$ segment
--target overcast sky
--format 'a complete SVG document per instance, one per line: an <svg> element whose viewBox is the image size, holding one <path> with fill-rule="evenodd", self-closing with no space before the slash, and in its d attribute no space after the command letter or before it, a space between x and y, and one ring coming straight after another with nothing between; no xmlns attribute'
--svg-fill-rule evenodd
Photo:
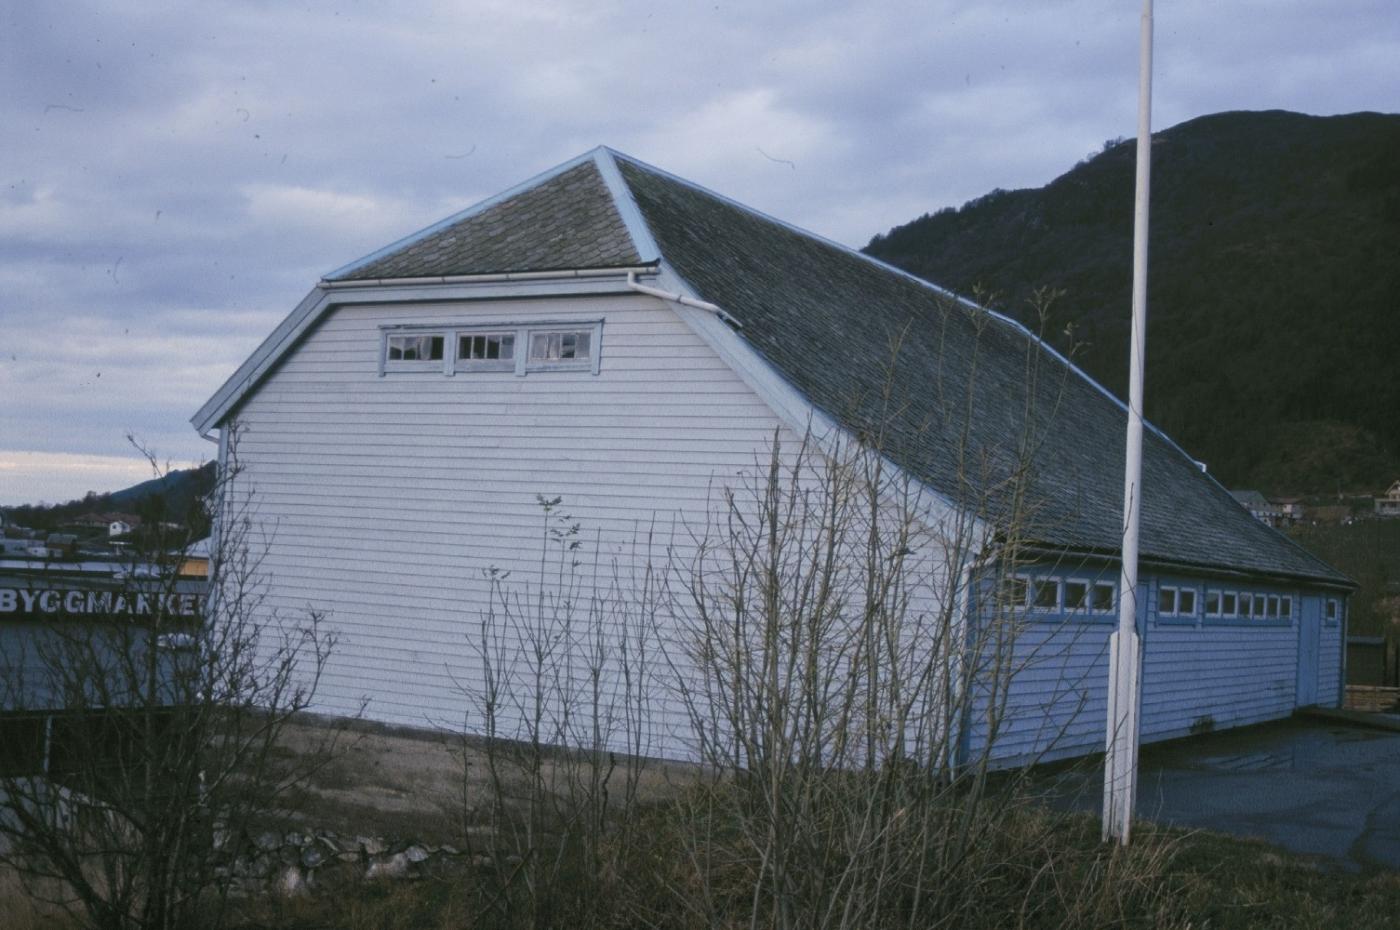
<svg viewBox="0 0 1400 930"><path fill-rule="evenodd" d="M602 142L854 247L898 222L1002 188L1042 186L1111 138L1135 133L1138 2L698 3L512 0L450 3L37 3L2 0L0 18L0 395L0 504L60 500L126 486L149 474L123 438L132 432L177 466L213 457L214 446L196 437L187 419L324 273ZM1394 0L1166 0L1158 2L1154 128L1221 110L1283 108L1315 114L1397 109L1400 94L1400 13Z"/></svg>

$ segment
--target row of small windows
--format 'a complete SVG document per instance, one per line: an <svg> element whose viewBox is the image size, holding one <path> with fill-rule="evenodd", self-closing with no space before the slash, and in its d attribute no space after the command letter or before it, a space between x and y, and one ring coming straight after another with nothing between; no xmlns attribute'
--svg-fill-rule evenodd
<svg viewBox="0 0 1400 930"><path fill-rule="evenodd" d="M1293 599L1291 595L1268 594L1206 589L1201 607L1206 618L1231 619L1268 619L1291 620L1293 613ZM1198 591L1193 588L1163 585L1158 590L1158 616L1195 617L1198 612Z"/></svg>
<svg viewBox="0 0 1400 930"><path fill-rule="evenodd" d="M1294 614L1294 599L1292 595L1206 589L1203 593L1197 588L1163 584L1158 590L1157 614L1163 617L1194 617L1201 615L1209 619L1230 619L1291 621ZM1013 576L1008 582L1008 599L1010 606L1048 612L1112 613L1116 608L1116 585L1109 582L1043 577ZM1324 601L1324 618L1333 625L1340 618L1340 603L1335 598Z"/></svg>
<svg viewBox="0 0 1400 930"><path fill-rule="evenodd" d="M1009 580L1009 602L1012 607L1027 607L1038 610L1049 611L1112 613L1115 608L1116 585L1109 582L1091 582L1086 580L1015 576Z"/></svg>
<svg viewBox="0 0 1400 930"><path fill-rule="evenodd" d="M515 329L427 332L389 332L384 336L383 371L417 371L442 369L446 373L469 371L513 371L520 375L530 371L557 370L596 370L596 350L601 328L596 324L578 328L542 328L532 327ZM520 344L529 348L522 356L516 349Z"/></svg>

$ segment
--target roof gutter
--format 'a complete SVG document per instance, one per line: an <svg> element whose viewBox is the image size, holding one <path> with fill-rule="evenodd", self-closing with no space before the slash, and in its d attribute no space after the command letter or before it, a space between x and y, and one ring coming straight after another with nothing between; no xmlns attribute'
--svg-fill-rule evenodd
<svg viewBox="0 0 1400 930"><path fill-rule="evenodd" d="M665 301L710 312L736 329L742 329L741 323L716 304L694 298L679 292L671 292L638 283L634 271L628 271L627 286L637 292L658 298Z"/></svg>
<svg viewBox="0 0 1400 930"><path fill-rule="evenodd" d="M474 285L482 285L482 297L497 298L541 296L625 294L635 285L637 275L660 275L660 262L621 266L475 274L347 280L322 279L235 372L190 420L202 437L213 441L212 432L219 422L240 403L244 394L258 383L289 345L299 339L331 307L347 303L410 300L420 297L416 289L449 288L453 299L471 299L469 292Z"/></svg>
<svg viewBox="0 0 1400 930"><path fill-rule="evenodd" d="M634 286L636 274L655 275L659 269L654 265L612 267L476 274L340 280L321 279L317 286L325 290L353 288L440 285L551 280L586 279L627 276L629 286Z"/></svg>
<svg viewBox="0 0 1400 930"><path fill-rule="evenodd" d="M1276 570L1232 567L1209 563L1197 563L1143 555L1140 560L1144 566L1157 570L1224 579L1268 579L1279 582L1300 583L1339 590L1353 591L1359 588L1358 583L1344 575L1326 576ZM1075 548L1063 548L1041 544L1030 544L1022 547L1020 551L1025 557L1061 561L1071 559L1108 565L1120 563L1120 556L1112 551Z"/></svg>

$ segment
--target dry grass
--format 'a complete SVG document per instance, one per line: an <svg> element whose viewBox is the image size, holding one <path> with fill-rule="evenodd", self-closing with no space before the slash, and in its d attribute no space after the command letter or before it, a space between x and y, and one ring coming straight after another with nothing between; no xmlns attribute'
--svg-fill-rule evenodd
<svg viewBox="0 0 1400 930"><path fill-rule="evenodd" d="M346 727L325 760L287 804L298 820L312 827L350 835L373 835L438 844L460 844L463 830L479 823L473 809L492 792L486 769L486 753L480 741L449 732L336 721L330 725ZM656 802L673 796L677 786L693 779L693 768L682 763L647 761L638 790L645 801ZM280 737L281 751L289 757L315 751L326 742L325 723L313 717L289 723ZM551 779L552 763L547 756L545 778Z"/></svg>
<svg viewBox="0 0 1400 930"><path fill-rule="evenodd" d="M988 833L964 871L969 886L958 890L978 902L976 923L964 911L954 925L963 928L1185 927L1225 930L1264 927L1334 930L1396 927L1400 907L1400 873L1382 872L1359 876L1340 873L1257 842L1141 826L1129 851L1115 851L1099 844L1097 821L1019 804ZM674 927L699 929L743 924L753 887L740 834L715 848L725 853L702 870L687 855L695 825L674 802L681 794L682 767L659 767L649 777L649 800L641 813L642 827L616 858L626 869L594 874L581 865L564 869L558 884L529 893L554 899L534 902L529 911L547 917L539 926ZM395 837L460 843L461 745L455 737L365 727L345 740L312 789L308 818L339 819L346 832L376 832ZM460 871L410 882L368 883L318 888L306 897L243 902L233 924L245 928L369 930L447 930L520 927L524 911L499 896L524 893L497 873L463 866ZM14 873L0 873L0 927L4 930L76 930L77 924L31 900ZM687 907L687 890L707 884L728 913L702 914ZM289 730L286 752L316 743L313 722Z"/></svg>
<svg viewBox="0 0 1400 930"><path fill-rule="evenodd" d="M963 930L1053 928L1067 930L1109 928L1224 930L1394 930L1400 910L1400 873L1354 875L1321 869L1313 861L1284 854L1264 844L1200 832L1190 833L1140 826L1134 846L1123 852L1100 845L1094 818L1031 811L1016 817L984 852L983 879L972 890L982 901L975 914L950 925ZM451 930L523 926L487 903L488 885L478 873L467 872L402 884L367 884L292 900L265 900L242 915L244 928L375 930ZM744 906L708 919L684 907L684 891L693 880L662 815L653 821L635 861L646 866L627 876L596 876L592 889L604 906L590 909L589 926L662 927L697 930L740 925ZM731 882L729 895L740 906L751 889L718 871L712 879ZM581 911L563 909L561 919L540 926L584 927ZM581 888L557 888L561 905L576 901Z"/></svg>
<svg viewBox="0 0 1400 930"><path fill-rule="evenodd" d="M0 927L4 930L75 930L79 925L57 908L35 901L12 868L0 866Z"/></svg>
<svg viewBox="0 0 1400 930"><path fill-rule="evenodd" d="M1180 843L1180 853L1170 875L1196 926L1222 930L1271 927L1305 930L1392 930L1400 925L1400 872L1380 870L1362 874L1342 873L1331 862L1284 853L1264 843L1198 831L1185 836Z"/></svg>

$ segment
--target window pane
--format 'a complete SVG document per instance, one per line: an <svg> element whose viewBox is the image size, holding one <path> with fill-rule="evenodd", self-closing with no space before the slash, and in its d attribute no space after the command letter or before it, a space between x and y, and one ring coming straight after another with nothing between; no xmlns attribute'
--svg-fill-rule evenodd
<svg viewBox="0 0 1400 930"><path fill-rule="evenodd" d="M1281 602L1280 615L1284 618L1291 618L1292 614L1292 600L1291 596L1283 596Z"/></svg>
<svg viewBox="0 0 1400 930"><path fill-rule="evenodd" d="M1114 609L1114 594L1115 588L1112 583L1100 582L1093 585L1092 608L1096 611L1110 612Z"/></svg>
<svg viewBox="0 0 1400 930"><path fill-rule="evenodd" d="M459 360L474 361L501 360L513 360L513 334L470 334L460 336L458 356Z"/></svg>
<svg viewBox="0 0 1400 930"><path fill-rule="evenodd" d="M1266 597L1260 593L1253 596L1253 617L1258 618L1262 618L1266 616Z"/></svg>
<svg viewBox="0 0 1400 930"><path fill-rule="evenodd" d="M1052 579L1041 579L1033 582L1034 598L1034 606L1043 609L1055 609L1059 607L1059 581Z"/></svg>
<svg viewBox="0 0 1400 930"><path fill-rule="evenodd" d="M1238 604L1237 595L1232 592L1227 592L1222 595L1222 612L1224 616L1231 617L1236 616L1238 611Z"/></svg>
<svg viewBox="0 0 1400 930"><path fill-rule="evenodd" d="M1158 610L1159 614L1168 615L1175 614L1177 606L1177 589L1169 587L1164 587L1159 589L1159 605Z"/></svg>
<svg viewBox="0 0 1400 930"><path fill-rule="evenodd" d="M1088 586L1086 582L1078 581L1066 581L1065 586L1065 610L1082 610L1088 608Z"/></svg>
<svg viewBox="0 0 1400 930"><path fill-rule="evenodd" d="M1271 618L1277 618L1279 615L1279 597L1275 595L1268 596L1267 607L1267 616Z"/></svg>
<svg viewBox="0 0 1400 930"><path fill-rule="evenodd" d="M1221 601L1220 592L1216 591L1208 591L1205 596L1205 612L1207 616L1215 617L1220 615L1221 609Z"/></svg>
<svg viewBox="0 0 1400 930"><path fill-rule="evenodd" d="M537 333L532 336L530 355L531 360L539 360L546 361L559 359L560 347L559 333Z"/></svg>
<svg viewBox="0 0 1400 930"><path fill-rule="evenodd" d="M1337 619L1338 613L1338 605L1337 601L1328 599L1326 603L1326 619L1331 620Z"/></svg>
<svg viewBox="0 0 1400 930"><path fill-rule="evenodd" d="M535 332L531 337L529 361L587 361L591 356L591 331L577 330L550 332Z"/></svg>
<svg viewBox="0 0 1400 930"><path fill-rule="evenodd" d="M417 361L442 360L443 356L444 336L424 334L411 336L389 336L387 359L391 361Z"/></svg>
<svg viewBox="0 0 1400 930"><path fill-rule="evenodd" d="M1194 616L1196 612L1196 591L1193 589L1180 589L1178 597L1178 612L1183 615Z"/></svg>
<svg viewBox="0 0 1400 930"><path fill-rule="evenodd" d="M1008 605L1014 607L1024 607L1027 601L1028 591L1028 583L1026 579L1019 577L1012 577L1006 580L1006 600Z"/></svg>

